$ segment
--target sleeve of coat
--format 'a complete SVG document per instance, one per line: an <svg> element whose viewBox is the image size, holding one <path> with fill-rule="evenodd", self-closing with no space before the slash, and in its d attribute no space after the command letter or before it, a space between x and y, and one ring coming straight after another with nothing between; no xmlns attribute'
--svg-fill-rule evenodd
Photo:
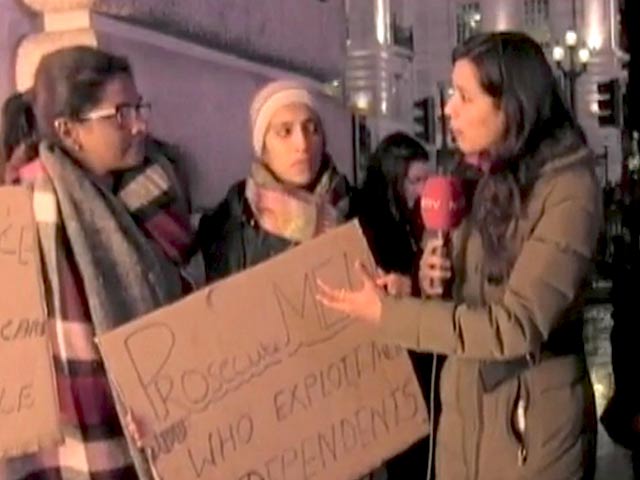
<svg viewBox="0 0 640 480"><path fill-rule="evenodd" d="M422 350L477 359L505 359L537 351L552 330L562 321L563 315L573 301L587 274L601 224L601 204L599 187L591 170L586 168L561 172L548 181L544 210L533 231L525 242L512 271L502 300L480 308L472 308L464 304L455 304L451 301L384 297L380 333L385 339L415 350Z"/></svg>
<svg viewBox="0 0 640 480"><path fill-rule="evenodd" d="M231 241L229 239L230 222L232 222L232 217L229 203L225 198L216 208L202 216L199 223L197 234L198 240L203 256L207 281L210 282L226 277L233 271L232 265L236 261L235 254L241 249L237 248L230 248Z"/></svg>

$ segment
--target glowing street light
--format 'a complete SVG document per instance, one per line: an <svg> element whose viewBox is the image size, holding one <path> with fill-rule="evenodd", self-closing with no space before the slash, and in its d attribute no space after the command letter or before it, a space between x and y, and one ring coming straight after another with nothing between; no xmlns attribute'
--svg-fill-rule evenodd
<svg viewBox="0 0 640 480"><path fill-rule="evenodd" d="M552 57L558 69L561 73L563 77L563 84L566 91L571 109L575 112L575 88L577 79L584 73L591 58L591 51L586 47L578 47L579 40L577 32L571 29L565 32L564 39L564 45L557 44L553 48L552 53Z"/></svg>

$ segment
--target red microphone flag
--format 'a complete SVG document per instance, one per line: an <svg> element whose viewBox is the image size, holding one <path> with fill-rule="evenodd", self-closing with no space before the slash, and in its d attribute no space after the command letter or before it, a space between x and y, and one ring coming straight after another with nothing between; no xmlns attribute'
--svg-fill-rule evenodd
<svg viewBox="0 0 640 480"><path fill-rule="evenodd" d="M423 189L421 197L421 214L424 225L427 230L448 232L454 229L459 225L463 218L465 213L465 199L461 183L457 178L450 176L436 175L428 178Z"/></svg>

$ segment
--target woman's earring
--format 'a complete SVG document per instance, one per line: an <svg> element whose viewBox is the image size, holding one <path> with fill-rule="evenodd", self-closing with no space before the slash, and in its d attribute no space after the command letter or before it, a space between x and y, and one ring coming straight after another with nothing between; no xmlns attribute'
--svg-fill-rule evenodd
<svg viewBox="0 0 640 480"><path fill-rule="evenodd" d="M57 133L58 137L64 141L72 148L77 151L82 151L82 145L78 140L74 139L71 130L69 123L63 119L59 118L54 121L54 127Z"/></svg>

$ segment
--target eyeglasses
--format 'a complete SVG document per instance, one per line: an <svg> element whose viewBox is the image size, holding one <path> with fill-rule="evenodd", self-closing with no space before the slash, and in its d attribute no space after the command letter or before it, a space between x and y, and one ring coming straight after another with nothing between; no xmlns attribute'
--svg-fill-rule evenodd
<svg viewBox="0 0 640 480"><path fill-rule="evenodd" d="M130 125L135 121L148 121L151 113L151 104L147 102L141 102L134 105L132 104L124 103L109 107L88 112L79 117L80 119L85 121L92 120L112 118L115 118L120 126L125 126Z"/></svg>

